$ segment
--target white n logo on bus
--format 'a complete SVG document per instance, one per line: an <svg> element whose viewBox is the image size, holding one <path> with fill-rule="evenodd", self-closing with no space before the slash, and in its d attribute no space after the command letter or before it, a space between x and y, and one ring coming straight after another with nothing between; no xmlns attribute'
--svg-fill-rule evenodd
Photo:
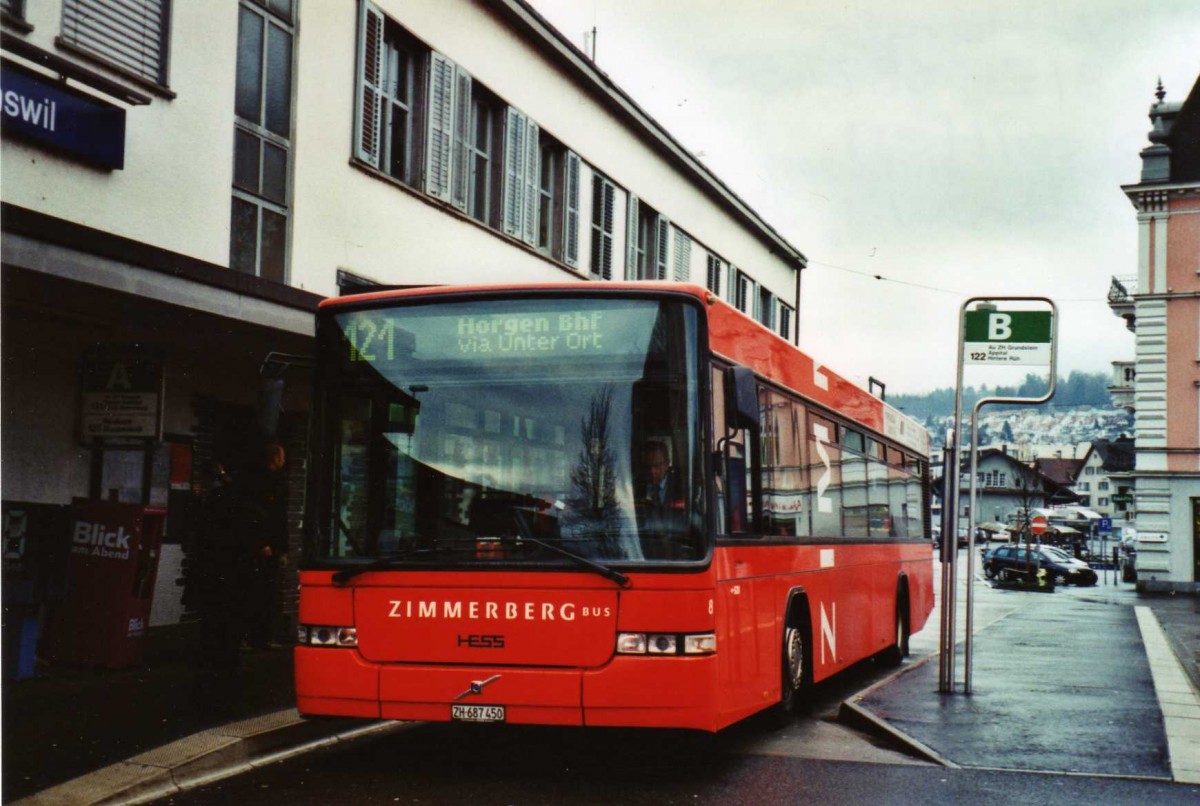
<svg viewBox="0 0 1200 806"><path fill-rule="evenodd" d="M818 512L825 514L832 514L833 508L832 500L824 494L832 481L832 471L830 458L825 448L830 436L827 427L822 424L813 423L813 432L816 439L816 450L826 469L817 482L817 504Z"/></svg>
<svg viewBox="0 0 1200 806"><path fill-rule="evenodd" d="M821 364L814 359L813 370L814 375L813 379L816 386L821 389L828 391L829 387L829 378L821 370Z"/></svg>
<svg viewBox="0 0 1200 806"><path fill-rule="evenodd" d="M836 602L831 604L832 618L827 613L823 601L820 606L821 662L823 666L826 662L826 647L828 644L830 660L837 661L836 642Z"/></svg>

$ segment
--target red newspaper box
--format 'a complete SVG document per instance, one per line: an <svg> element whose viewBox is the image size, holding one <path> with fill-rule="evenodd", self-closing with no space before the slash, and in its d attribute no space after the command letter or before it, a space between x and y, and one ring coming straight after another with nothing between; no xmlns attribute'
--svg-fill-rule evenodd
<svg viewBox="0 0 1200 806"><path fill-rule="evenodd" d="M120 668L141 664L143 657L166 512L163 508L80 499L73 502L64 599L54 619L50 637L50 656L57 661L112 668Z"/></svg>

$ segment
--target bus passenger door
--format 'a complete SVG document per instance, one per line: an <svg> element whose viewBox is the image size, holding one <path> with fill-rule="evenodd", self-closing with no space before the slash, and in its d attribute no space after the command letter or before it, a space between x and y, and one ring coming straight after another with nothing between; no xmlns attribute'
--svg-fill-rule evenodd
<svg viewBox="0 0 1200 806"><path fill-rule="evenodd" d="M779 601L779 580L766 573L760 547L747 546L743 548L726 542L719 554L717 592L717 623L719 652L718 683L718 705L723 721L734 721L761 710L777 701L781 692L782 616Z"/></svg>

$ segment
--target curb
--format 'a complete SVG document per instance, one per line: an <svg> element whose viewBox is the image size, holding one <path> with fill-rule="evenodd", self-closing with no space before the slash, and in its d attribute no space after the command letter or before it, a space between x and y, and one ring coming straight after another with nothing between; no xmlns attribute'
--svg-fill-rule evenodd
<svg viewBox="0 0 1200 806"><path fill-rule="evenodd" d="M939 655L935 653L925 656L908 666L892 673L841 703L838 714L838 722L883 738L899 746L903 752L947 768L960 769L960 766L918 740L899 730L858 703L873 692L937 659Z"/></svg>
<svg viewBox="0 0 1200 806"><path fill-rule="evenodd" d="M305 719L293 708L203 731L16 801L12 806L105 806L146 803L308 751L373 734L388 732L408 723L393 721L365 721L357 719Z"/></svg>

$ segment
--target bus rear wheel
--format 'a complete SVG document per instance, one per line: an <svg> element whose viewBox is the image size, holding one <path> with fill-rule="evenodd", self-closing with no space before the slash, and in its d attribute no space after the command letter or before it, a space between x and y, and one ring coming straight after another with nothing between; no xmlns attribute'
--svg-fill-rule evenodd
<svg viewBox="0 0 1200 806"><path fill-rule="evenodd" d="M899 596L896 602L894 621L894 644L884 651L883 659L886 664L897 667L909 653L909 628L907 616L908 607L907 600L904 596Z"/></svg>

